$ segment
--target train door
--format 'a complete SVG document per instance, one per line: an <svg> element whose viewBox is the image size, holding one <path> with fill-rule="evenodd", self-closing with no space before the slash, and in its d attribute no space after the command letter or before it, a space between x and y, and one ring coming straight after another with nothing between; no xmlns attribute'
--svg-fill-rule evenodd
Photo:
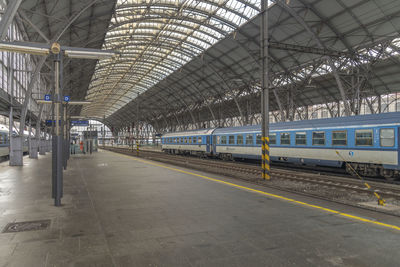
<svg viewBox="0 0 400 267"><path fill-rule="evenodd" d="M211 151L215 156L216 152L216 147L217 139L216 141L217 137L214 135L213 134L212 143L212 151Z"/></svg>
<svg viewBox="0 0 400 267"><path fill-rule="evenodd" d="M207 136L206 139L206 152L209 153L210 153L210 136Z"/></svg>

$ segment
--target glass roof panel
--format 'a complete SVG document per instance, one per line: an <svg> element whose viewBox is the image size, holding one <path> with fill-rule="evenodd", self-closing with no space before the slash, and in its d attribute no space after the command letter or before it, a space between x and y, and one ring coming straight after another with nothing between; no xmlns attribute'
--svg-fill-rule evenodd
<svg viewBox="0 0 400 267"><path fill-rule="evenodd" d="M117 51L121 54L117 59L98 60L86 99L95 103L82 108L82 115L91 116L109 116L130 101L156 84L200 54L258 13L259 0L209 0L205 1L193 0L118 0L115 11L106 36L103 48Z"/></svg>

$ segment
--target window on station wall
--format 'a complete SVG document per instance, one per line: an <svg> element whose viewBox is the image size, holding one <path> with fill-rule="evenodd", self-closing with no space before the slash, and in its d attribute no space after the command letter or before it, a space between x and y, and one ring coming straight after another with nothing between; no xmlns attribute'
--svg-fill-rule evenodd
<svg viewBox="0 0 400 267"><path fill-rule="evenodd" d="M290 145L290 133L281 133L280 136L281 141L281 145Z"/></svg>
<svg viewBox="0 0 400 267"><path fill-rule="evenodd" d="M355 133L355 140L356 146L372 146L373 144L373 130L371 129L364 129L362 130L356 130Z"/></svg>
<svg viewBox="0 0 400 267"><path fill-rule="evenodd" d="M262 134L256 134L256 144L262 144L262 138L261 140Z"/></svg>
<svg viewBox="0 0 400 267"><path fill-rule="evenodd" d="M306 145L306 132L296 132L295 137L295 144L298 145Z"/></svg>
<svg viewBox="0 0 400 267"><path fill-rule="evenodd" d="M318 113L314 111L314 112L311 113L311 118L314 119L318 118Z"/></svg>
<svg viewBox="0 0 400 267"><path fill-rule="evenodd" d="M237 144L239 145L243 145L244 136L242 135L238 135L237 138Z"/></svg>
<svg viewBox="0 0 400 267"><path fill-rule="evenodd" d="M269 136L269 144L271 145L275 145L277 141L276 140L276 133L270 133Z"/></svg>
<svg viewBox="0 0 400 267"><path fill-rule="evenodd" d="M235 144L235 136L231 135L229 137L229 144Z"/></svg>
<svg viewBox="0 0 400 267"><path fill-rule="evenodd" d="M332 145L335 146L346 146L347 144L347 131L343 130L344 131L333 131L332 134Z"/></svg>
<svg viewBox="0 0 400 267"><path fill-rule="evenodd" d="M227 144L227 136L221 136L221 140L220 138L221 143L219 144Z"/></svg>
<svg viewBox="0 0 400 267"><path fill-rule="evenodd" d="M246 137L246 145L253 145L254 144L253 139L253 135L251 134L247 134Z"/></svg>
<svg viewBox="0 0 400 267"><path fill-rule="evenodd" d="M395 109L397 112L400 112L400 102L396 102Z"/></svg>
<svg viewBox="0 0 400 267"><path fill-rule="evenodd" d="M312 132L312 145L325 145L325 132L323 131L314 131L316 132Z"/></svg>
<svg viewBox="0 0 400 267"><path fill-rule="evenodd" d="M389 104L385 103L382 103L381 106L381 112L384 113L385 112L389 112Z"/></svg>
<svg viewBox="0 0 400 267"><path fill-rule="evenodd" d="M393 128L383 128L385 129L380 129L380 145L383 147L393 147L395 144L395 132Z"/></svg>

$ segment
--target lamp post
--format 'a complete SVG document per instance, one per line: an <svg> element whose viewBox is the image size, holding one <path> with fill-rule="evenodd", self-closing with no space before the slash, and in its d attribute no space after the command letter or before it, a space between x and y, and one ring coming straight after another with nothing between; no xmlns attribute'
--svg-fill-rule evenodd
<svg viewBox="0 0 400 267"><path fill-rule="evenodd" d="M45 56L52 54L54 67L54 91L51 103L50 101L45 101L52 104L53 111L52 126L54 128L53 134L52 165L52 195L55 200L55 206L60 206L63 193L63 174L62 172L63 166L66 167L66 162L64 162L65 154L63 150L64 145L63 134L66 138L67 132L67 126L63 124L63 129L60 124L62 116L66 120L66 110L63 110L62 101L62 65L61 63L64 55L70 58L91 59L102 59L114 57L118 54L114 52L95 49L81 48L62 46L57 43L49 44L18 42L0 42L0 51L4 51ZM75 104L77 105L91 103L87 101L70 101L69 104ZM42 103L44 102L38 101L36 103Z"/></svg>
<svg viewBox="0 0 400 267"><path fill-rule="evenodd" d="M262 14L261 31L261 58L262 62L261 79L261 107L262 123L261 127L262 133L262 178L268 180L270 179L270 161L269 150L270 152L269 143L269 84L268 61L268 0L261 0L261 10Z"/></svg>

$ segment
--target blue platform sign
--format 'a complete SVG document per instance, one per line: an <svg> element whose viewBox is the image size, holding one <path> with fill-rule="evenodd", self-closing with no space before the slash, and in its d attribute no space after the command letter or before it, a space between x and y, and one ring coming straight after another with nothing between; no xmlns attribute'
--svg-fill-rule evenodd
<svg viewBox="0 0 400 267"><path fill-rule="evenodd" d="M55 121L50 120L46 120L45 122L47 126L52 126L53 124L54 122L54 125L56 121L54 120ZM59 125L61 125L61 120L59 120Z"/></svg>
<svg viewBox="0 0 400 267"><path fill-rule="evenodd" d="M89 121L87 120L72 120L71 123L72 126L89 126Z"/></svg>
<svg viewBox="0 0 400 267"><path fill-rule="evenodd" d="M51 95L46 94L44 97L44 100L47 101L51 101Z"/></svg>
<svg viewBox="0 0 400 267"><path fill-rule="evenodd" d="M69 102L70 100L70 96L64 96L64 102Z"/></svg>

